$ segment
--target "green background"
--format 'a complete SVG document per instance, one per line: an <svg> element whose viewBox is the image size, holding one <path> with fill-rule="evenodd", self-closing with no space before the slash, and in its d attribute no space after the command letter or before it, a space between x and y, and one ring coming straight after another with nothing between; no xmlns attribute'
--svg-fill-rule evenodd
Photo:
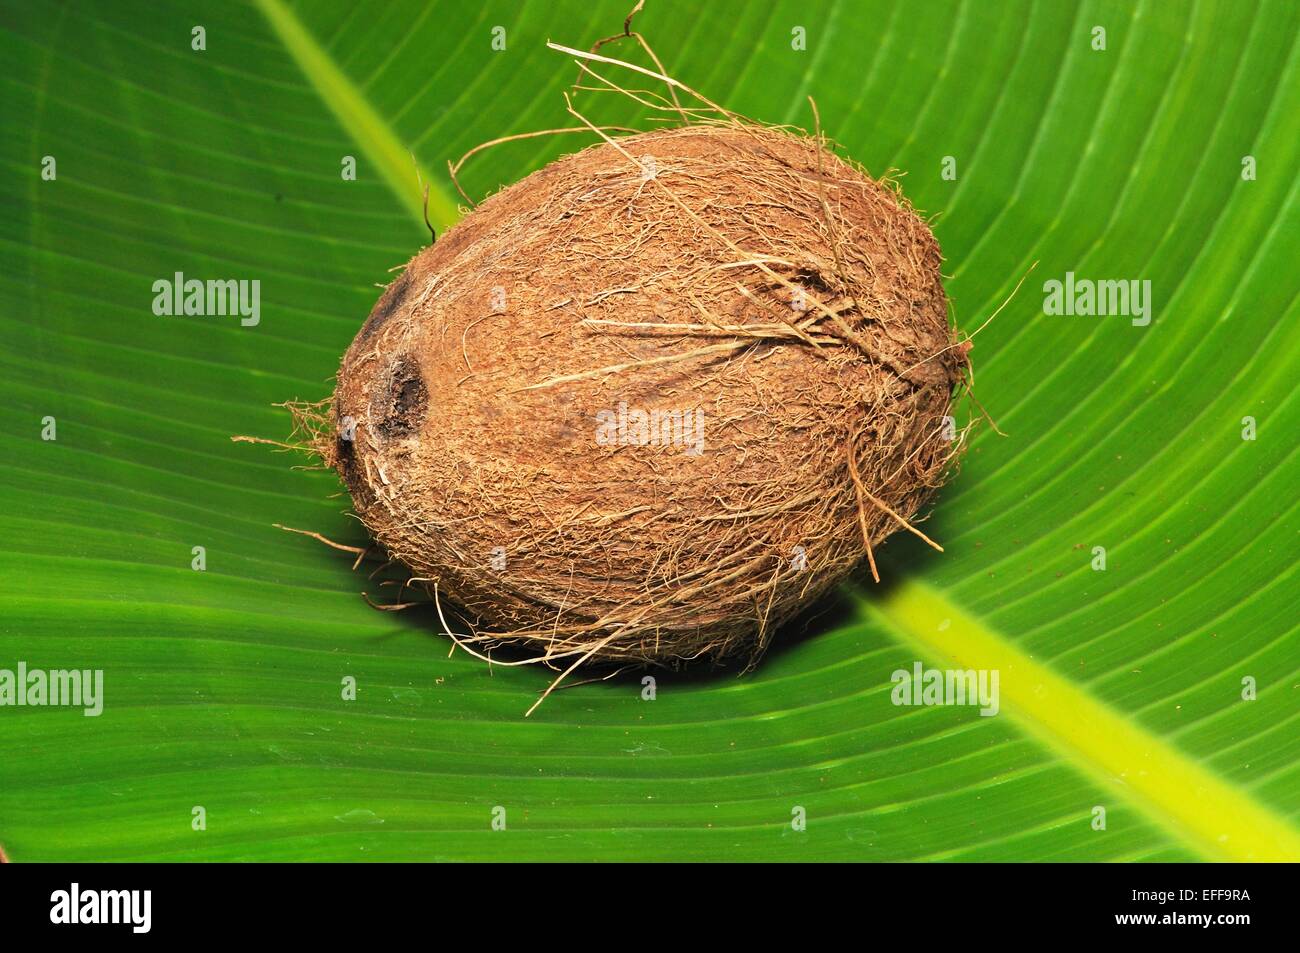
<svg viewBox="0 0 1300 953"><path fill-rule="evenodd" d="M0 708L0 842L12 859L729 859L1176 860L1259 854L1215 833L1236 816L1273 820L1263 852L1291 857L1300 816L1300 631L1297 627L1296 519L1300 257L1300 6L1292 2L809 2L692 4L652 0L636 21L674 76L746 116L809 127L812 94L827 133L873 172L901 169L907 196L936 219L956 321L973 331L1038 261L1020 294L975 340L976 394L1008 436L983 428L927 526L944 556L897 537L882 552L885 585L860 584L783 638L756 672L660 674L656 701L642 701L635 676L562 689L525 720L546 671L486 666L450 648L430 612L376 613L358 593L380 594L346 555L271 527L280 522L357 544L365 539L330 474L291 469L300 460L228 438L288 434L277 400L325 397L339 358L394 268L425 243L413 170L381 162L385 135L435 174L434 214L447 205L446 161L493 137L572 124L560 93L577 71L546 39L581 48L620 29L630 2L297 3L289 9L383 130L363 137L317 68L314 82L259 8L222 3L4 3L0 6L4 115L0 287L0 587L0 667L103 668L107 699L99 719L72 709ZM1010 654L1002 715L891 705L889 674L914 662L982 667L984 645ZM151 283L173 275L261 280L262 322L153 316ZM1154 322L1043 315L1041 282L1065 275L1152 281ZM476 198L591 140L567 135L504 145L469 161L462 182ZM595 121L647 123L612 97L579 100ZM1017 675L1042 668L1087 694L1079 700ZM1205 798L1158 765L1179 765L1217 785ZM358 157L358 181L340 179L342 156ZM206 547L207 572L190 569L192 546ZM1090 569L1093 546L1107 547L1107 571ZM44 155L57 158L57 180L40 179ZM40 439L44 416L57 418L57 441ZM194 25L206 27L206 52L190 49ZM360 685L355 702L339 697L345 675ZM807 51L791 49L793 27L806 28ZM191 830L194 806L206 808L207 830ZM1106 27L1106 51L1092 49L1092 27ZM1258 681L1258 699L1241 699L1244 676ZM943 157L955 157L957 180L940 178ZM1258 439L1241 439L1246 415L1258 420ZM490 48L496 25L506 27L507 50ZM495 806L506 809L507 830L490 829Z"/></svg>

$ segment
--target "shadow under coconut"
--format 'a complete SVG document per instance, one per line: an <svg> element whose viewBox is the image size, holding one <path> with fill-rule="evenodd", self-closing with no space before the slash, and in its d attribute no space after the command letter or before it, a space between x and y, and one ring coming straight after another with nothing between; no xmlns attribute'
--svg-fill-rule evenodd
<svg viewBox="0 0 1300 953"><path fill-rule="evenodd" d="M933 561L944 557L909 534L899 533L876 552L881 582L875 583L865 562L836 587L777 629L755 667L755 672L818 637L861 621L861 611L848 590L855 589L867 599L886 596L896 585L911 575L924 574ZM588 684L606 684L624 693L646 673L668 675L675 683L701 685L745 676L749 661L744 655L724 660L706 658L682 662L671 668L649 665L592 662L573 672L556 690ZM433 602L415 604L395 614L403 624L442 642L449 641L441 619ZM514 663L534 657L527 648L505 644L491 649L493 662ZM536 672L538 691L542 691L556 678L557 670L538 665L522 667ZM453 628L460 631L446 603L443 611Z"/></svg>
<svg viewBox="0 0 1300 953"><path fill-rule="evenodd" d="M854 589L869 601L874 598L882 598L909 576L924 573L933 560L944 557L914 537L898 534L876 552L880 582L874 581L866 564L860 566L836 587L782 625L773 635L765 652L755 667L755 671L800 648L806 643L832 632L861 622L862 612L848 591ZM732 679L745 674L748 661L742 656L725 661L701 660L688 664L672 673L674 680L688 683L703 684L722 679Z"/></svg>

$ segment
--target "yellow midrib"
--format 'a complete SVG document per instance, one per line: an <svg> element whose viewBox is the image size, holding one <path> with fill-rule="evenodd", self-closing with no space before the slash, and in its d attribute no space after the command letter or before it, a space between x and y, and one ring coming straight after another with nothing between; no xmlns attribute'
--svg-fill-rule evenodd
<svg viewBox="0 0 1300 953"><path fill-rule="evenodd" d="M1300 832L1247 793L1216 775L1186 754L1142 728L1078 686L1033 659L990 628L951 603L934 588L914 580L904 580L878 600L857 596L863 608L883 619L894 633L924 656L959 669L998 670L1001 707L1030 734L1209 859L1245 861L1300 861Z"/></svg>
<svg viewBox="0 0 1300 953"><path fill-rule="evenodd" d="M450 227L460 217L457 205L418 162L327 53L280 0L255 0L279 38L318 93L408 212L420 225L424 222L423 201L416 174L429 186L428 212L431 223L440 230Z"/></svg>

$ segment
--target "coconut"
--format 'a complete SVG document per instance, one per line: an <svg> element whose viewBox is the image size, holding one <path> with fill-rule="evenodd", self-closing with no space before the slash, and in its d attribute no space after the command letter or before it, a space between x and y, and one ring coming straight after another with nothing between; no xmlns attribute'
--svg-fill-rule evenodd
<svg viewBox="0 0 1300 953"><path fill-rule="evenodd" d="M729 121L611 139L558 160L488 199L412 260L386 289L344 356L318 449L345 481L357 513L377 541L460 619L458 641L480 653L503 642L524 646L526 659L569 664L599 659L633 664L759 654L777 627L850 574L890 534L914 525L958 453L949 407L966 368L966 348L949 325L937 240L892 182L876 180L834 154L822 138Z"/></svg>

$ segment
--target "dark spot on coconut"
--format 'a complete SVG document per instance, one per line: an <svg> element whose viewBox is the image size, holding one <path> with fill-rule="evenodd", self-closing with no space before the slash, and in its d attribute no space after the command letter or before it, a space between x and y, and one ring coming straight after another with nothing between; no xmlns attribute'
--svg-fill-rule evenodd
<svg viewBox="0 0 1300 953"><path fill-rule="evenodd" d="M356 450L355 425L353 432L353 439L345 439L341 426L336 421L334 448L334 466L343 478L358 505L367 506L374 502L374 498L364 477Z"/></svg>
<svg viewBox="0 0 1300 953"><path fill-rule="evenodd" d="M386 289L377 302L357 335L356 343L364 346L373 336L403 304L412 284L411 269L408 268L394 281Z"/></svg>
<svg viewBox="0 0 1300 953"><path fill-rule="evenodd" d="M428 391L420 372L418 363L411 356L403 355L394 361L390 373L387 410L377 429L386 439L398 439L410 436L418 431L428 400Z"/></svg>
<svg viewBox="0 0 1300 953"><path fill-rule="evenodd" d="M833 292L833 289L821 271L811 268L803 268L796 271L793 281L798 286L820 297L824 297ZM777 290L782 290L779 285ZM788 292L784 292L787 297Z"/></svg>

